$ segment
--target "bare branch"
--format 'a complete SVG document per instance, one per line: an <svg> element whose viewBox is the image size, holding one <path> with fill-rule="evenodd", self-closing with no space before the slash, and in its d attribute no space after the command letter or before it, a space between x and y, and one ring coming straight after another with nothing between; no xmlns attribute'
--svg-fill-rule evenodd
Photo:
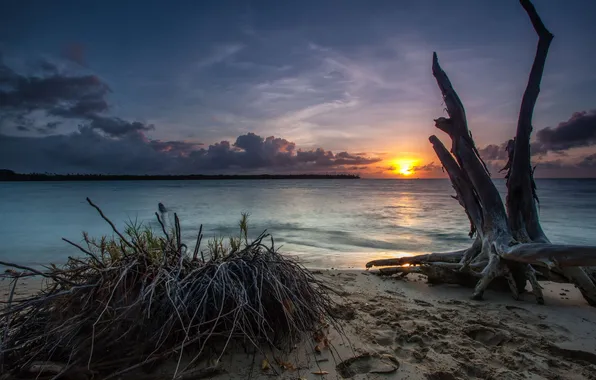
<svg viewBox="0 0 596 380"><path fill-rule="evenodd" d="M540 226L536 202L536 187L531 166L530 138L532 130L532 119L535 106L540 90L540 85L549 48L554 36L546 29L535 8L529 0L520 0L521 5L526 11L539 38L536 52L526 88L522 99L513 151L513 157L509 166L508 183L507 208L510 226L514 235L527 236L533 241L545 243L549 242Z"/></svg>
<svg viewBox="0 0 596 380"><path fill-rule="evenodd" d="M98 211L98 212L104 221L105 221L109 224L113 231L114 232L118 235L122 242L124 243L131 248L136 249L138 248L129 242L128 241L117 229L111 220L108 219L100 208L96 205L87 197L86 199L89 204Z"/></svg>
<svg viewBox="0 0 596 380"><path fill-rule="evenodd" d="M505 253L500 255L503 259L533 264L541 263L549 267L556 266L560 267L579 266L587 266L596 265L596 247L592 246L559 245L544 243L531 243L527 244L519 244L512 247Z"/></svg>
<svg viewBox="0 0 596 380"><path fill-rule="evenodd" d="M473 186L482 207L483 214L483 231L492 230L493 233L508 233L507 220L505 209L499 193L491 179L485 164L480 157L468 129L464 108L447 75L440 65L436 53L433 54L432 72L442 93L450 119L440 118L435 120L436 127L448 133L452 140L452 151L459 165L467 175Z"/></svg>
<svg viewBox="0 0 596 380"><path fill-rule="evenodd" d="M482 210L478 199L473 187L465 173L439 139L433 134L429 139L438 157L449 176L453 187L457 194L457 201L463 206L471 224L470 238L476 232L482 233Z"/></svg>

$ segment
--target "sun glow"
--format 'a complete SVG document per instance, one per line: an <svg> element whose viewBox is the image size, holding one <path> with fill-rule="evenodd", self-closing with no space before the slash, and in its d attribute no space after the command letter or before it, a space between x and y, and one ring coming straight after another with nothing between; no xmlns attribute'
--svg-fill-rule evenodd
<svg viewBox="0 0 596 380"><path fill-rule="evenodd" d="M394 169L394 173L399 174L403 176L409 176L415 173L414 168L418 161L413 159L394 159L392 162Z"/></svg>

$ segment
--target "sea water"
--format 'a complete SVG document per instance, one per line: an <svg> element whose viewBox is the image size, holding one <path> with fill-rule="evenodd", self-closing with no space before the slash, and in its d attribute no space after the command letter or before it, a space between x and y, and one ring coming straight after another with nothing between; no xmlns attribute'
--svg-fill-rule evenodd
<svg viewBox="0 0 596 380"><path fill-rule="evenodd" d="M143 222L159 231L155 215L160 201L171 213L176 212L181 222L183 239L192 250L200 224L206 239L213 236L233 236L239 234L238 222L242 212L249 212L249 230L253 238L266 229L281 252L296 255L309 267L361 268L367 260L381 258L460 249L470 245L469 223L461 206L451 197L454 193L448 180L383 180L362 179L358 180L262 180L63 182L0 182L0 260L29 265L65 262L68 257L80 255L77 249L62 241L62 237L80 243L82 230L94 236L112 233L110 227L86 201L89 196L121 230L129 222ZM542 180L537 180L542 226L551 240L557 243L596 245L596 180ZM502 180L496 180L498 189L503 193L506 187Z"/></svg>

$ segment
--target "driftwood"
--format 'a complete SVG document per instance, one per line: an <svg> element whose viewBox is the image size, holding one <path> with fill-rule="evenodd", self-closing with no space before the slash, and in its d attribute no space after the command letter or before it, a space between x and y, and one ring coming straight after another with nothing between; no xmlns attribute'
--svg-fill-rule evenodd
<svg viewBox="0 0 596 380"><path fill-rule="evenodd" d="M539 38L538 45L519 113L516 135L507 145L509 159L506 166L507 196L504 204L490 176L488 169L479 154L469 130L464 107L445 72L440 66L437 55L433 53L432 70L445 102L448 118L442 117L435 120L435 126L447 134L451 140L450 152L434 134L429 139L451 182L456 193L455 198L465 210L471 225L470 236L476 238L471 247L460 251L372 261L365 266L398 266L382 270L383 274L402 273L423 273L436 280L465 285L474 284L473 299L481 299L485 290L494 279L504 278L515 298L524 290L528 280L538 303L544 302L538 279L574 283L591 305L596 306L596 281L595 268L585 268L596 265L596 247L551 244L541 227L538 212L538 200L531 162L530 145L533 112L540 90L540 84L549 47L553 37L541 20L530 0L519 0Z"/></svg>

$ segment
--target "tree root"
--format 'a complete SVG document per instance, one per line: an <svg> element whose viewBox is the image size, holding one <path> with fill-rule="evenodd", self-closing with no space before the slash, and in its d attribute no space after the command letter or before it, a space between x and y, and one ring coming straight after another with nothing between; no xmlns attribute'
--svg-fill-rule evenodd
<svg viewBox="0 0 596 380"><path fill-rule="evenodd" d="M399 266L407 264L411 265L435 262L439 262L458 263L464 255L467 250L460 250L458 251L443 253L435 253L406 257L375 260L367 263L365 268L369 268L373 266Z"/></svg>
<svg viewBox="0 0 596 380"><path fill-rule="evenodd" d="M544 297L538 279L563 283L573 283L577 285L580 291L590 305L595 306L596 295L591 292L593 285L594 272L589 273L580 267L554 268L550 270L546 267L538 267L537 271L532 265L503 259L497 255L492 255L492 263L488 261L473 263L467 265L455 262L456 258L461 256L461 251L437 254L437 253L390 259L376 260L366 263L366 268L377 267L381 276L389 276L396 275L404 277L410 274L421 274L426 275L430 284L455 284L475 289L472 298L478 300L482 300L485 289L490 289L502 291L510 291L516 300L525 290L526 283L529 282L537 303L544 304ZM442 258L449 261L438 261Z"/></svg>
<svg viewBox="0 0 596 380"><path fill-rule="evenodd" d="M481 276L481 274L472 270L466 271L459 271L458 264L446 263L440 263L436 262L428 265L405 266L383 267L378 269L378 276L391 276L396 275L400 278L405 277L410 274L421 274L427 276L427 282L434 285L447 284L453 284L473 288L476 284ZM489 289L501 292L505 292L510 290L510 286L505 278L498 278L489 284Z"/></svg>

